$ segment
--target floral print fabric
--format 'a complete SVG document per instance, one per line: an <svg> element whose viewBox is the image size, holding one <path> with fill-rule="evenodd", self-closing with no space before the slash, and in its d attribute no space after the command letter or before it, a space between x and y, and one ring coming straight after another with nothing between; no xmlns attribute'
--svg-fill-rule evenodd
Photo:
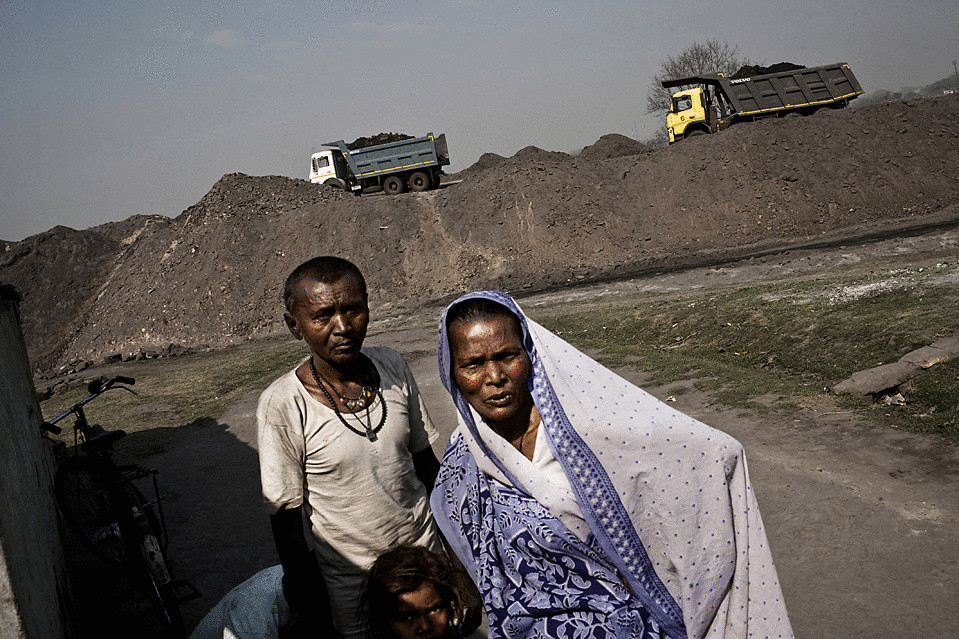
<svg viewBox="0 0 959 639"><path fill-rule="evenodd" d="M434 494L447 501L458 532L471 553L469 564L486 606L491 637L514 637L658 639L664 637L641 604L629 591L600 549L590 545L592 535L585 544L573 535L537 501L519 490L491 481L480 472L461 437L448 447Z"/></svg>

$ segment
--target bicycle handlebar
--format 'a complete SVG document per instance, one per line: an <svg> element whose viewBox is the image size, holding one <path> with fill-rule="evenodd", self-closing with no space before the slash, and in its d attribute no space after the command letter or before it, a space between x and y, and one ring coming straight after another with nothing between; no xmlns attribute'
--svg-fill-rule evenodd
<svg viewBox="0 0 959 639"><path fill-rule="evenodd" d="M72 413L78 413L82 407L97 397L114 388L126 390L136 395L137 393L126 386L135 384L135 379L131 377L121 376L116 376L101 384L97 379L91 383L88 388L92 394L76 403L65 411L53 418L44 422L44 427L52 432L59 432L59 429L53 425Z"/></svg>

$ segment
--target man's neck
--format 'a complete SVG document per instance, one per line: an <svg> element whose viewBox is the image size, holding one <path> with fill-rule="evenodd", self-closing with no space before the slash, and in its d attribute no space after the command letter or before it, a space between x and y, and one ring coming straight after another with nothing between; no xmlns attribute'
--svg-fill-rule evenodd
<svg viewBox="0 0 959 639"><path fill-rule="evenodd" d="M340 384L353 383L362 384L366 380L367 374L367 368L364 355L359 354L350 361L345 363L332 363L322 359L311 353L313 364L321 375L326 379L335 384Z"/></svg>

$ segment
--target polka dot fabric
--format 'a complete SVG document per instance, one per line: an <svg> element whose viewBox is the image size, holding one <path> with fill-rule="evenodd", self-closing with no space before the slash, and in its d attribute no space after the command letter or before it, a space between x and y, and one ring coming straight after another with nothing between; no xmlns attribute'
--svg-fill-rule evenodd
<svg viewBox="0 0 959 639"><path fill-rule="evenodd" d="M522 322L525 346L534 365L529 387L541 417L551 451L563 468L586 523L597 542L664 629L674 636L703 637L789 637L793 636L755 497L750 486L744 451L735 439L675 410L610 371L526 317L511 298L503 292L481 292L463 297L488 297L512 310ZM444 316L440 328L439 359L441 376L460 412L460 433L474 441L478 467L513 486L530 492L488 447L478 432L471 412L451 382Z"/></svg>

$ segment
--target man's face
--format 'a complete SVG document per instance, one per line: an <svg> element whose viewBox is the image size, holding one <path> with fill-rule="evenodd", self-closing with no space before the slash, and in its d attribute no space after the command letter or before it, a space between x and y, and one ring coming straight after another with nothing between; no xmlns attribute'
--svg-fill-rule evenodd
<svg viewBox="0 0 959 639"><path fill-rule="evenodd" d="M351 363L358 355L367 331L369 316L367 300L359 281L353 274L346 274L332 284L323 283L308 277L301 281L294 297L293 311L285 313L285 320L290 331L298 339L303 339L318 358L333 366Z"/></svg>
<svg viewBox="0 0 959 639"><path fill-rule="evenodd" d="M388 622L394 636L398 639L441 639L448 626L450 619L449 603L443 600L434 583L430 581L424 581L417 590L400 594L394 611Z"/></svg>

